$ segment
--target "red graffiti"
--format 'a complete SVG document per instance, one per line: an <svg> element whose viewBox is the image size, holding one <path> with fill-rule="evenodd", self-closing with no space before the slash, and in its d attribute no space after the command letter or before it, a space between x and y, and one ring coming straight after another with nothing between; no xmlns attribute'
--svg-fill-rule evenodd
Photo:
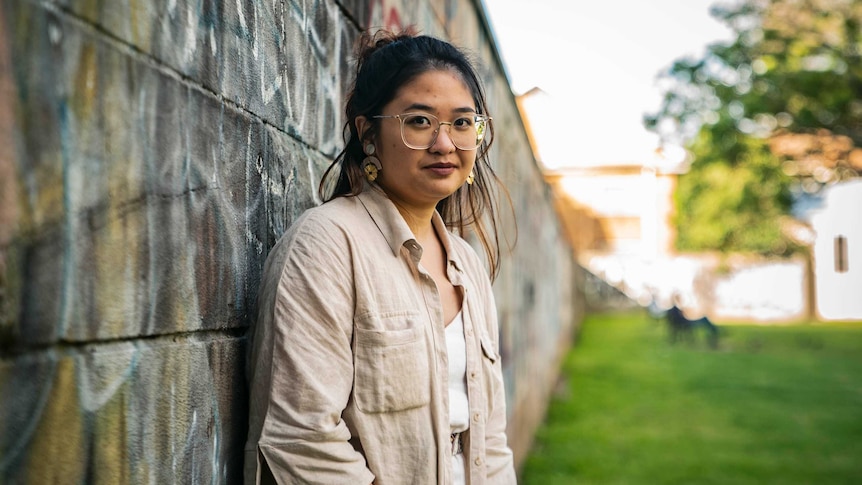
<svg viewBox="0 0 862 485"><path fill-rule="evenodd" d="M389 2L385 0L372 0L368 13L368 18L366 24L370 27L375 19L382 19L382 27L390 31L396 32L400 31L404 28L398 8L393 5L385 5Z"/></svg>

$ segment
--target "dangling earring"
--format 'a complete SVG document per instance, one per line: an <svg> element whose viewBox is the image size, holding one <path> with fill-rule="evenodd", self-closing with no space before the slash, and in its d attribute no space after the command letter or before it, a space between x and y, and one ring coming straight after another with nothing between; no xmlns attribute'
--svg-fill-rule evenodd
<svg viewBox="0 0 862 485"><path fill-rule="evenodd" d="M471 171L467 178L466 177L466 182L468 185L472 185L474 183L475 177L473 170L471 170Z"/></svg>
<svg viewBox="0 0 862 485"><path fill-rule="evenodd" d="M369 143L364 146L364 153L368 156L363 160L362 167L369 182L374 182L378 175L378 171L383 169L380 161L377 157L373 156L376 150L373 143Z"/></svg>

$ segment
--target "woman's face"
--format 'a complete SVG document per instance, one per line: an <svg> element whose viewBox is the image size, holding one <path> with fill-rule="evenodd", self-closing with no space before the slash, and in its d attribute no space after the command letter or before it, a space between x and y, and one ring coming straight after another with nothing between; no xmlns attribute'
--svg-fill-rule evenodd
<svg viewBox="0 0 862 485"><path fill-rule="evenodd" d="M398 118L379 119L380 127L375 142L378 157L383 165L376 181L393 201L405 207L432 208L441 200L452 194L463 185L473 168L477 153L476 149L464 151L455 147L450 136L451 125L441 125L434 144L426 149L412 149L406 146L401 137L401 123ZM452 70L434 70L423 73L401 88L396 95L382 110L381 115L401 115L405 113L424 113L434 115L442 124L475 115L476 109L471 93L459 74Z"/></svg>

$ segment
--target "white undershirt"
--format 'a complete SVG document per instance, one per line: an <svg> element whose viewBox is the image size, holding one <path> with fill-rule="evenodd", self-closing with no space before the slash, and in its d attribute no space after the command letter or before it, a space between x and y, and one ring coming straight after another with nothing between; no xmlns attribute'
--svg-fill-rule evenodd
<svg viewBox="0 0 862 485"><path fill-rule="evenodd" d="M469 424L469 411L466 381L466 344L464 334L462 313L459 312L445 330L448 359L449 414L450 428L452 433L467 431Z"/></svg>
<svg viewBox="0 0 862 485"><path fill-rule="evenodd" d="M451 433L459 433L467 430L469 425L469 407L466 382L466 343L464 334L462 313L460 311L445 329L445 334L448 357L449 418ZM465 472L465 466L463 454L458 454L452 456L453 474L453 484L462 484L466 483Z"/></svg>

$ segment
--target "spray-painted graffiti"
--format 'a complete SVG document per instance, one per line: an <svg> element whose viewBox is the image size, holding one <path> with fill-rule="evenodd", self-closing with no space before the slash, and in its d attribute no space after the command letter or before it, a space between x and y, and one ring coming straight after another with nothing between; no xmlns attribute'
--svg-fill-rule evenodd
<svg viewBox="0 0 862 485"><path fill-rule="evenodd" d="M175 67L138 54L66 14L34 4L2 5L2 55L22 62L3 63L4 100L20 108L2 111L4 146L2 161L4 206L0 245L3 337L0 358L0 483L236 483L242 466L237 461L244 438L245 393L243 380L244 330L250 319L263 260L275 239L298 214L314 203L316 181L339 142L332 134L340 117L330 107L341 91L338 65L317 84L329 101L299 82L270 91L239 83L218 96L207 86L188 81L176 67L188 67L195 45L182 41ZM219 34L221 44L234 44L245 54L237 71L247 68L255 40L230 29ZM333 64L329 44L321 43L302 67L306 77ZM263 105L284 105L276 91L294 92L295 109L323 114L317 117L267 110ZM260 105L257 113L242 104L243 96ZM302 13L292 12L292 23L305 23ZM33 460L50 456L51 467Z"/></svg>
<svg viewBox="0 0 862 485"><path fill-rule="evenodd" d="M427 34L452 37L485 59L494 59L474 1L419 2L387 0L248 2L204 2L173 0L160 5L20 1L0 3L0 351L0 483L238 483L245 430L244 331L251 321L264 259L277 238L302 211L319 201L315 193L320 175L342 144L342 102L350 73L350 55L361 21L394 29L414 25ZM519 123L498 125L500 143L493 156L516 198L515 212L529 225L497 285L513 434L530 434L536 422L524 409L541 409L547 386L530 393L525 383L548 381L560 335L572 331L572 303L568 301L571 255L561 241L555 216ZM489 63L481 67L496 120L518 116L500 67Z"/></svg>
<svg viewBox="0 0 862 485"><path fill-rule="evenodd" d="M396 6L395 2L382 0L372 0L365 23L370 27L374 26L378 26L390 31L399 31L405 28L399 12L400 2L398 2Z"/></svg>
<svg viewBox="0 0 862 485"><path fill-rule="evenodd" d="M104 345L98 351L64 355L53 351L26 356L4 371L3 389L13 394L4 394L4 429L0 459L0 475L5 483L187 483L187 477L195 477L195 483L237 483L241 459L236 451L244 439L242 426L233 419L246 413L243 378L234 369L241 366L244 353L241 339L222 339L177 343L165 340Z"/></svg>

